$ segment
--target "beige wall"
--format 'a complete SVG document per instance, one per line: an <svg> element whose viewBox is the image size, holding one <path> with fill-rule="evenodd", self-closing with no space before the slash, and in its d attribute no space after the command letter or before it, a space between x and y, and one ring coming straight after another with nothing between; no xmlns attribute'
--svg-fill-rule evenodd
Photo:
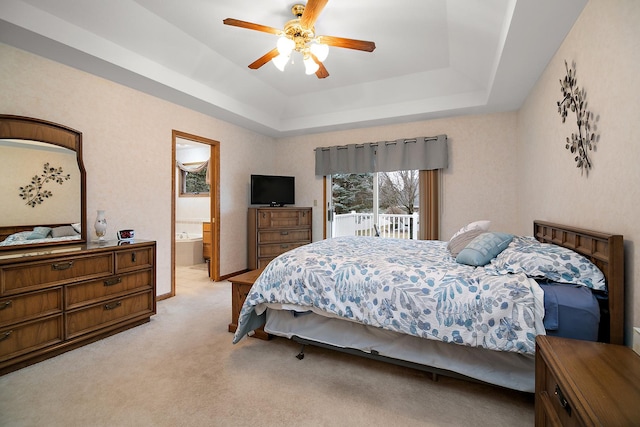
<svg viewBox="0 0 640 427"><path fill-rule="evenodd" d="M516 130L516 113L503 113L489 115L456 117L397 125L310 135L278 140L278 171L304 178L296 183L296 200L299 205L312 206L315 199L318 205L314 209L314 240L322 239L323 203L323 179L314 176L315 166L314 148L335 145L392 140L422 136L447 135L449 148L449 168L443 172L442 187L442 211L441 238L446 240L463 225L475 220L488 219L492 220L492 229L513 232L517 229L516 180L517 173Z"/></svg>
<svg viewBox="0 0 640 427"><path fill-rule="evenodd" d="M5 45L0 45L0 113L35 117L66 125L83 132L84 163L87 173L87 189L88 229L92 233L97 209L105 209L110 233L126 228L135 228L137 237L157 241L157 277L158 295L170 292L171 246L171 177L172 129L220 141L221 163L221 274L227 274L246 269L246 211L249 200L249 176L260 164L273 164L273 139L158 99L137 91Z"/></svg>
<svg viewBox="0 0 640 427"><path fill-rule="evenodd" d="M636 0L591 0L543 74L518 115L519 213L519 231L528 231L532 220L536 218L577 225L581 227L623 234L625 241L626 263L627 337L631 336L631 325L640 325L640 288L634 279L640 276L639 256L635 251L635 244L640 242L640 223L637 219L640 202L640 145L637 141L640 130L640 77L640 2ZM588 176L581 176L569 151L565 149L565 139L578 129L572 112L563 125L555 103L561 99L559 80L565 76L564 60L576 63L577 85L586 90L589 110L598 116L597 132L600 136L596 151L590 153L594 166Z"/></svg>

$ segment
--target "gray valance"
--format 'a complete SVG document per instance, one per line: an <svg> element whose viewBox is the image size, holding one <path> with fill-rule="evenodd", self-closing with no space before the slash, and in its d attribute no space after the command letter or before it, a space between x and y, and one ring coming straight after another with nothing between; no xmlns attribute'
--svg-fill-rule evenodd
<svg viewBox="0 0 640 427"><path fill-rule="evenodd" d="M447 135L439 135L434 137L423 137L359 144L350 144L342 146L320 147L315 149L316 163L316 175L322 176L340 173L356 173L389 172L403 170L430 170L447 168L448 164Z"/></svg>

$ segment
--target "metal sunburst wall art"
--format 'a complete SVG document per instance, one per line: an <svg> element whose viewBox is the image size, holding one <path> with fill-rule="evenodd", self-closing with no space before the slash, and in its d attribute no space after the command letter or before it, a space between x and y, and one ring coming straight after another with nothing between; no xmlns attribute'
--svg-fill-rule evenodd
<svg viewBox="0 0 640 427"><path fill-rule="evenodd" d="M575 155L576 167L581 169L581 173L588 173L592 166L589 156L590 151L595 150L595 146L598 138L594 132L596 127L594 123L597 119L591 111L587 111L586 90L578 88L574 62L570 69L565 59L566 76L560 82L563 99L557 102L558 112L561 116L563 124L565 122L569 110L575 113L578 130L577 134L572 132L571 137L567 137L565 148Z"/></svg>

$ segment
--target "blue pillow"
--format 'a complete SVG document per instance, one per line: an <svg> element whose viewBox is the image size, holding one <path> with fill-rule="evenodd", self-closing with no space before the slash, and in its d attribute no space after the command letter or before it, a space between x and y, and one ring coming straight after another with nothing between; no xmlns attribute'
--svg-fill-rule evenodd
<svg viewBox="0 0 640 427"><path fill-rule="evenodd" d="M47 238L52 229L48 227L35 227L31 234L27 236L27 240L43 239Z"/></svg>
<svg viewBox="0 0 640 427"><path fill-rule="evenodd" d="M484 266L505 249L513 239L513 235L507 233L495 232L488 232L480 235L473 239L456 257L456 261L461 264L465 264L473 266Z"/></svg>

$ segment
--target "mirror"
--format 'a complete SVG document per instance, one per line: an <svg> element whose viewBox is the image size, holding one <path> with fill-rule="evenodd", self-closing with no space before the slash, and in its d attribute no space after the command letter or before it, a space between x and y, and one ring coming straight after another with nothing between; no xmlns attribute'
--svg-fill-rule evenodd
<svg viewBox="0 0 640 427"><path fill-rule="evenodd" d="M86 207L86 176L82 158L82 133L62 125L38 119L0 114L0 251L43 247L87 242Z"/></svg>

